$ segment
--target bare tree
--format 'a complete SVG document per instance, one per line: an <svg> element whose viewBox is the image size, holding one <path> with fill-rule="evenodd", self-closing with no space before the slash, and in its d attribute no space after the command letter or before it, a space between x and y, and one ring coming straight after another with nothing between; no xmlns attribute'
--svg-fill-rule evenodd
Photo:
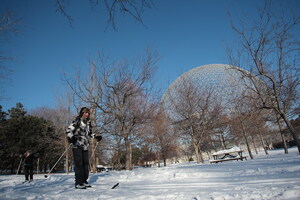
<svg viewBox="0 0 300 200"><path fill-rule="evenodd" d="M126 169L129 170L132 166L132 151L131 144L135 137L137 127L148 119L149 110L151 106L148 101L149 100L151 85L148 84L155 70L158 57L155 52L147 51L146 56L141 58L138 62L129 64L127 61L119 62L114 62L111 64L106 64L102 56L101 57L99 66L93 61L91 72L86 79L80 77L80 73L77 74L75 79L66 76L66 81L78 99L90 105L94 108L95 114L95 125L97 125L97 130L100 134L107 133L115 136L116 139L120 138L124 141L126 149Z"/></svg>
<svg viewBox="0 0 300 200"><path fill-rule="evenodd" d="M269 121L267 120L270 114L270 111L263 110L262 112L258 112L253 114L250 121L251 122L251 126L253 130L256 134L258 137L260 142L260 146L262 146L264 150L266 155L268 155L268 149L267 145L265 141L265 137L264 137L269 131L266 125L266 123Z"/></svg>
<svg viewBox="0 0 300 200"><path fill-rule="evenodd" d="M216 150L218 148L215 148L216 147L216 143L220 143L220 145L223 150L227 149L227 145L230 144L230 137L229 128L230 120L228 116L224 114L220 114L215 122L214 134L211 135L211 140L213 140L214 145L214 149Z"/></svg>
<svg viewBox="0 0 300 200"><path fill-rule="evenodd" d="M158 166L160 166L160 161L162 158L165 167L167 159L176 157L178 153L177 150L178 145L177 143L178 139L171 124L171 122L167 115L160 109L156 112L155 112L150 124L147 124L149 132L151 133L153 143L155 144L155 149L157 150L157 154Z"/></svg>
<svg viewBox="0 0 300 200"><path fill-rule="evenodd" d="M245 91L244 95L246 96L241 95L239 99L235 99L235 105L233 109L231 111L232 124L235 128L235 134L240 135L238 134L242 135L243 140L247 147L248 153L251 159L253 159L253 157L251 147L251 141L255 150L256 148L253 138L253 133L252 129L249 125L252 119L257 113L258 109L257 110L255 103L257 102L252 99L251 98L249 102L249 99L245 98L245 96L249 97L251 96L247 94Z"/></svg>
<svg viewBox="0 0 300 200"><path fill-rule="evenodd" d="M147 88L146 84L152 76L151 74L154 73L154 67L156 63L156 58L152 55L148 53L146 60L142 61L142 63L138 64L138 68L132 68L125 63L125 65L120 65L116 71L115 70L114 77L110 80L106 79L105 83L105 87L109 90L107 103L106 106L112 114L110 117L113 117L113 121L118 129L117 133L119 134L124 141L126 150L126 163L125 167L127 170L132 169L132 149L131 145L135 137L136 131L139 125L143 124L149 119L150 111L151 109L147 106L152 106L148 104L149 94L146 92Z"/></svg>
<svg viewBox="0 0 300 200"><path fill-rule="evenodd" d="M231 133L235 135L236 137L236 143L241 144L241 143L245 143L247 148L248 153L251 159L253 159L252 151L251 149L248 130L246 125L248 116L244 114L238 113L233 114L235 115L231 115L232 117L231 129Z"/></svg>
<svg viewBox="0 0 300 200"><path fill-rule="evenodd" d="M243 21L240 26L237 25L232 22L232 28L237 34L240 40L239 47L235 53L231 50L229 51L229 58L231 63L236 66L245 66L249 67L250 74L244 71L239 71L243 74L245 81L253 93L246 98L256 99L257 108L264 109L272 109L283 119L294 139L298 147L299 154L300 152L300 144L298 136L288 117L288 113L299 99L300 72L299 63L299 56L300 46L299 37L294 30L299 26L300 20L300 16L292 16L284 12L275 12L267 2L265 6L258 11L258 20L253 20L249 27L246 26L247 22Z"/></svg>
<svg viewBox="0 0 300 200"><path fill-rule="evenodd" d="M175 127L181 132L180 134L190 137L191 143L193 144L197 160L197 163L204 162L201 145L206 141L207 141L214 128L218 116L221 112L221 104L217 100L213 94L213 89L208 87L200 88L196 88L195 84L187 78L183 78L180 85L171 92L173 93L169 93L169 102L166 102L171 109L167 111L174 122Z"/></svg>
<svg viewBox="0 0 300 200"><path fill-rule="evenodd" d="M118 13L131 16L135 20L140 23L143 24L142 15L145 9L149 9L152 8L153 4L152 0L138 0L140 1L132 0L101 0L103 1L95 0L88 0L92 9L94 9L98 6L102 6L106 9L108 17L107 25L111 25L114 30L117 30L116 19ZM56 7L56 11L60 13L67 18L68 22L69 22L70 26L73 26L73 19L71 15L66 11L66 7L68 3L68 1L64 0L56 0L55 7ZM100 5L102 1L103 5Z"/></svg>

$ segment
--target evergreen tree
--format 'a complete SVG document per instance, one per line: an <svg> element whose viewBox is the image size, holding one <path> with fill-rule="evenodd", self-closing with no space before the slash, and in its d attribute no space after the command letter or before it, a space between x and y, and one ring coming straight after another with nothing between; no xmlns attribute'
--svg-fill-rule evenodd
<svg viewBox="0 0 300 200"><path fill-rule="evenodd" d="M5 138L4 136L5 122L7 115L8 114L3 111L2 112L2 107L0 104L0 161L1 159L0 166L2 170L2 166L5 161L5 157L6 155L4 151L5 149Z"/></svg>
<svg viewBox="0 0 300 200"><path fill-rule="evenodd" d="M13 173L17 169L20 159L20 155L22 155L25 151L30 149L34 153L38 153L40 158L40 166L46 169L48 163L57 158L53 152L53 145L59 139L56 134L55 128L51 122L46 120L42 118L29 115L25 115L26 111L21 103L18 103L15 108L9 109L9 119L1 121L0 138L1 139L0 146L1 146L0 155L1 160L0 169L2 171L7 171L8 169ZM1 109L0 113L2 113Z"/></svg>
<svg viewBox="0 0 300 200"><path fill-rule="evenodd" d="M0 123L1 123L5 121L8 114L6 112L2 111L2 107L0 104Z"/></svg>
<svg viewBox="0 0 300 200"><path fill-rule="evenodd" d="M14 107L9 110L8 110L10 118L16 118L25 116L26 112L27 113L22 104L20 103L16 103L16 107L14 109Z"/></svg>

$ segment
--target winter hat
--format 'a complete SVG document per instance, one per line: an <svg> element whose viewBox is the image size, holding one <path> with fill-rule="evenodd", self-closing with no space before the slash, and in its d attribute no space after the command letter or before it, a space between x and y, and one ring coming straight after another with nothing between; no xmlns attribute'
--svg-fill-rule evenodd
<svg viewBox="0 0 300 200"><path fill-rule="evenodd" d="M90 109L86 107L82 107L84 108L81 108L79 115L79 117L82 117L83 113L90 113Z"/></svg>

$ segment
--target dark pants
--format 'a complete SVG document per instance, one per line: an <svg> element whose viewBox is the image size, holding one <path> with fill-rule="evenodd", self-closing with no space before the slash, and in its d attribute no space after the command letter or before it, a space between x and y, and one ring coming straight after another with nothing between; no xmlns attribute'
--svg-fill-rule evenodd
<svg viewBox="0 0 300 200"><path fill-rule="evenodd" d="M30 180L33 180L33 166L32 165L30 166L24 166L25 180L29 180L29 176L30 176Z"/></svg>
<svg viewBox="0 0 300 200"><path fill-rule="evenodd" d="M75 183L76 185L86 183L89 176L89 158L88 151L84 151L83 149L79 148L73 148L73 154L75 169Z"/></svg>

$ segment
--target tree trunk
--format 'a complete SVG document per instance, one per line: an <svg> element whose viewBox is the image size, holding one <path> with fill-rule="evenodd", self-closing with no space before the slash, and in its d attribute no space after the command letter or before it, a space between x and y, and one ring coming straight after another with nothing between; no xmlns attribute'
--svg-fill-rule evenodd
<svg viewBox="0 0 300 200"><path fill-rule="evenodd" d="M116 168L117 170L121 170L121 154L122 156L121 149L121 142L119 138L117 137L116 136L117 146L117 155L116 166L117 164Z"/></svg>
<svg viewBox="0 0 300 200"><path fill-rule="evenodd" d="M157 151L157 157L158 167L160 167L160 153L161 152Z"/></svg>
<svg viewBox="0 0 300 200"><path fill-rule="evenodd" d="M91 146L90 150L91 148L90 155L92 156L89 161L90 163L90 169L92 173L95 173L96 169L95 160L95 152L93 152L97 150L95 148L96 144L95 146L95 142L93 139L91 142Z"/></svg>
<svg viewBox="0 0 300 200"><path fill-rule="evenodd" d="M99 157L96 157L96 165L97 167L100 163Z"/></svg>
<svg viewBox="0 0 300 200"><path fill-rule="evenodd" d="M257 150L255 141L253 137L254 136L250 136L252 141L253 146L256 154L258 154L258 150Z"/></svg>
<svg viewBox="0 0 300 200"><path fill-rule="evenodd" d="M259 136L261 144L262 145L266 155L268 155L268 150L267 152L265 141L264 143L263 137L258 126L257 124L257 126L259 134Z"/></svg>
<svg viewBox="0 0 300 200"><path fill-rule="evenodd" d="M253 157L250 147L248 140L246 131L244 125L243 121L242 124L243 135L247 146L247 148L248 152L251 159L253 159Z"/></svg>
<svg viewBox="0 0 300 200"><path fill-rule="evenodd" d="M280 120L278 116L279 115L276 115L277 123L279 127L281 138L284 145L284 150L285 154L288 154L288 150L285 137L284 138L283 130L281 125Z"/></svg>
<svg viewBox="0 0 300 200"><path fill-rule="evenodd" d="M90 162L91 170L94 174L96 171L96 152L95 154L97 146L95 139L91 139L91 146L92 148ZM96 112L97 106L96 108L95 104L93 104L89 107L91 107L91 111L92 111L90 115L91 115L90 117L92 122L96 123ZM93 126L92 128L92 132L95 133L96 133L96 126ZM93 86L90 87L93 88ZM90 98L92 98L91 96Z"/></svg>
<svg viewBox="0 0 300 200"><path fill-rule="evenodd" d="M224 136L223 134L220 134L220 138L223 150L227 149L226 148Z"/></svg>
<svg viewBox="0 0 300 200"><path fill-rule="evenodd" d="M39 174L39 169L40 165L39 167L40 163L40 158L38 156L37 161L37 174Z"/></svg>
<svg viewBox="0 0 300 200"><path fill-rule="evenodd" d="M69 151L67 151L65 155L66 163L65 168L66 174L69 174ZM68 109L68 115L69 117L71 113L70 108L71 101L70 99L70 95L68 95L68 99L67 103ZM69 148L69 144L70 145L68 141L67 136L65 138L65 147L66 149ZM69 126L70 122L70 120L67 120L67 124L65 125Z"/></svg>
<svg viewBox="0 0 300 200"><path fill-rule="evenodd" d="M197 162L199 165L201 161L200 159L199 146L199 144L197 144L194 140L193 144L196 156Z"/></svg>
<svg viewBox="0 0 300 200"><path fill-rule="evenodd" d="M198 145L199 153L199 155L201 163L205 164L204 163L204 161L202 153L200 146L200 145ZM200 144L200 142L198 143Z"/></svg>
<svg viewBox="0 0 300 200"><path fill-rule="evenodd" d="M287 118L285 114L283 114L283 117L289 129L292 134L293 138L295 141L297 145L299 154L300 154L300 142L298 137L291 123Z"/></svg>
<svg viewBox="0 0 300 200"><path fill-rule="evenodd" d="M66 174L69 174L69 155L68 151L67 151L65 157L66 155L65 168ZM65 137L65 147L66 151L69 147L69 144L67 140L67 137Z"/></svg>
<svg viewBox="0 0 300 200"><path fill-rule="evenodd" d="M127 170L131 170L132 168L132 163L131 165L132 159L132 150L130 142L126 137L125 141L126 151L126 160L125 169Z"/></svg>

